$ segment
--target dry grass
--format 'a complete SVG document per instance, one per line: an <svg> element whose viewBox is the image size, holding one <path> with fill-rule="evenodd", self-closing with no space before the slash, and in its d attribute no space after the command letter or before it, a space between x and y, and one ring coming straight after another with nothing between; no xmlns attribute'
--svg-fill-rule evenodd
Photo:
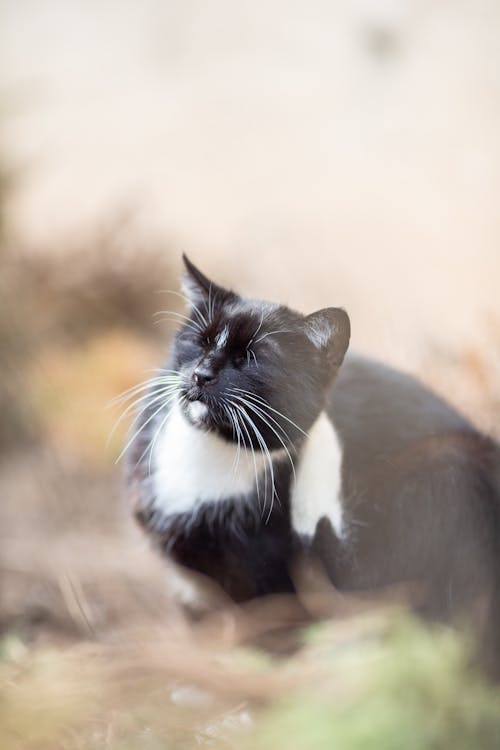
<svg viewBox="0 0 500 750"><path fill-rule="evenodd" d="M305 632L302 649L286 659L275 659L220 636L227 628L216 627L188 634L166 622L161 628L123 632L107 644L84 643L68 648L39 648L26 652L17 640L4 640L0 676L0 739L5 750L64 750L104 748L190 748L202 745L241 748L292 748L314 750L333 748L451 748L496 748L500 734L499 693L485 685L468 669L463 646L449 630L428 632L395 612L377 616L352 618Z"/></svg>

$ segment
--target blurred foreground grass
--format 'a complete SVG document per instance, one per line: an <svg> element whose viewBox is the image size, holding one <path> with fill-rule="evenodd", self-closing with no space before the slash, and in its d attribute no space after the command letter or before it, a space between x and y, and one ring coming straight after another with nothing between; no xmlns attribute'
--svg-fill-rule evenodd
<svg viewBox="0 0 500 750"><path fill-rule="evenodd" d="M0 747L4 750L115 750L181 748L208 746L269 750L329 750L345 748L349 750L496 750L500 745L500 691L482 682L468 667L467 650L456 634L446 629L431 631L395 612L351 618L305 630L302 648L292 657L280 661L253 650L224 646L212 637L209 648L201 639L190 639L166 626L163 630L128 634L103 645L85 643L65 649L43 648L28 652L13 636L3 639L0 667Z"/></svg>

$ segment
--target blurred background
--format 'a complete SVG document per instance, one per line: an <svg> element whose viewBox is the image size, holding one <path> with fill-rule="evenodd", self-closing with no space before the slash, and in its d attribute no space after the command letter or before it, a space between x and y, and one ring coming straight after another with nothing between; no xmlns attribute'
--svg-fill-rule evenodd
<svg viewBox="0 0 500 750"><path fill-rule="evenodd" d="M177 290L183 250L210 276L248 295L284 302L305 312L331 304L344 306L352 317L352 346L416 373L491 433L500 437L500 8L496 0L376 0L285 2L170 0L2 0L0 16L0 632L23 648L100 638L125 625L163 622L172 612L164 587L162 566L129 519L116 460L126 432L126 419L107 441L120 412L108 403L161 362L173 330L154 324L153 313L161 308L179 309L179 299L159 290Z"/></svg>

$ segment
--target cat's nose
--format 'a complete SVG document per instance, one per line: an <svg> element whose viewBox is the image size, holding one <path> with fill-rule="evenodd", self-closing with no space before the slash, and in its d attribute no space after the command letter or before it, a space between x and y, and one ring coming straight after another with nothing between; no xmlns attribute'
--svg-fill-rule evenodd
<svg viewBox="0 0 500 750"><path fill-rule="evenodd" d="M209 383L214 381L216 377L215 371L209 367L204 365L198 365L195 369L193 373L193 380L197 386L201 387Z"/></svg>

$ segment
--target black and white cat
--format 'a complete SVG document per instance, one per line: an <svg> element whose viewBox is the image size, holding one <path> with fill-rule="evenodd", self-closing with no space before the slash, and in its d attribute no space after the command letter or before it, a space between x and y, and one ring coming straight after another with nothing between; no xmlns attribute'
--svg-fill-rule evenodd
<svg viewBox="0 0 500 750"><path fill-rule="evenodd" d="M294 592L293 569L302 554L318 559L338 591L369 591L400 582L414 582L422 588L422 607L434 616L450 617L481 598L486 612L483 639L488 658L500 665L500 449L450 406L411 377L370 360L346 353L350 334L349 316L341 308L327 308L306 316L281 305L244 298L211 282L184 256L186 271L184 285L189 310L177 332L168 364L150 381L131 392L138 397L138 412L127 450L128 484L138 519L179 572L195 574L184 578L183 591L195 595L198 590L187 584L202 573L237 603L265 594Z"/></svg>

